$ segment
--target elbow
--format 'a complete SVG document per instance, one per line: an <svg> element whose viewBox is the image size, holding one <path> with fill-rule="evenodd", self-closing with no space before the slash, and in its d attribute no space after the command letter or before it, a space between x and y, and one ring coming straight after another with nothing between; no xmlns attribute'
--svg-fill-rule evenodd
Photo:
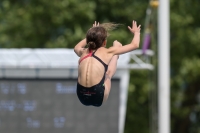
<svg viewBox="0 0 200 133"><path fill-rule="evenodd" d="M135 45L136 50L138 48L139 48L139 43Z"/></svg>
<svg viewBox="0 0 200 133"><path fill-rule="evenodd" d="M133 45L133 49L135 49L139 48L139 43L134 43Z"/></svg>
<svg viewBox="0 0 200 133"><path fill-rule="evenodd" d="M76 50L76 45L73 50L74 50L75 53Z"/></svg>
<svg viewBox="0 0 200 133"><path fill-rule="evenodd" d="M74 48L74 52L76 52L79 48L80 47L76 45Z"/></svg>
<svg viewBox="0 0 200 133"><path fill-rule="evenodd" d="M77 54L77 47L75 45L74 49L73 49L76 54Z"/></svg>

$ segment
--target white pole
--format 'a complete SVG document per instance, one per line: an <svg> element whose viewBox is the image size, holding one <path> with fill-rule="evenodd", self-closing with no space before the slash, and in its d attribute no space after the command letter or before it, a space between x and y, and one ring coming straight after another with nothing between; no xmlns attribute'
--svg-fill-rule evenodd
<svg viewBox="0 0 200 133"><path fill-rule="evenodd" d="M121 74L120 83L120 98L119 103L120 101L119 112L119 132L117 133L124 133L125 123L126 113L127 105L128 91L128 87L130 79L130 73L129 75L130 71L127 69L125 70L123 70Z"/></svg>
<svg viewBox="0 0 200 133"><path fill-rule="evenodd" d="M170 59L170 54L169 45L170 47L169 38L169 13L169 0L159 0L158 15L158 92L158 118L158 133L170 133L170 63L169 65Z"/></svg>

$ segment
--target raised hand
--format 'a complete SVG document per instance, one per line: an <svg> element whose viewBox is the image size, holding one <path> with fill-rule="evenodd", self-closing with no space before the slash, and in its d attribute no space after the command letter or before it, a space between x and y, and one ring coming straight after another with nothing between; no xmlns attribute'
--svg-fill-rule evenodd
<svg viewBox="0 0 200 133"><path fill-rule="evenodd" d="M95 20L95 24L94 22L93 27L95 27L99 26L99 21L98 24Z"/></svg>
<svg viewBox="0 0 200 133"><path fill-rule="evenodd" d="M132 33L136 33L136 32L140 33L141 27L141 25L137 26L137 22L135 21L132 22L132 27L128 26L128 28Z"/></svg>

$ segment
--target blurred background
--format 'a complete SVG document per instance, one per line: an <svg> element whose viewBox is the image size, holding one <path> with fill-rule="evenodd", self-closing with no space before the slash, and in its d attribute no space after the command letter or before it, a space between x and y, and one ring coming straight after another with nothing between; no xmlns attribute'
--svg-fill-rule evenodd
<svg viewBox="0 0 200 133"><path fill-rule="evenodd" d="M122 24L118 29L112 31L108 39L108 46L111 46L113 41L117 40L124 44L130 43L132 36L126 26L131 26L132 20L136 20L138 24L142 25L140 49L144 49L145 36L150 34L150 40L147 47L155 52L152 63L155 67L154 71L144 70L130 70L130 79L128 91L128 99L125 126L125 133L139 132L140 133L150 133L156 131L157 127L157 90L157 19L157 5L152 3L148 0L88 0L17 0L0 0L0 48L72 48L81 40L85 38L85 34L95 21L104 22L114 22ZM170 73L171 109L171 133L200 133L200 43L199 39L200 35L200 15L199 0L184 0L180 1L174 0L170 0L170 65L171 69Z"/></svg>

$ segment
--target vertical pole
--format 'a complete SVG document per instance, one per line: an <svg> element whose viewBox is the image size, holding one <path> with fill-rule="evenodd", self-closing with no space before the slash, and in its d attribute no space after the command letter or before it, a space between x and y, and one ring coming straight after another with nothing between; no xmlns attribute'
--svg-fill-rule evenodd
<svg viewBox="0 0 200 133"><path fill-rule="evenodd" d="M158 133L170 133L170 66L169 61L170 63L170 57L169 52L170 54L169 45L170 47L169 40L169 0L159 0L158 15Z"/></svg>
<svg viewBox="0 0 200 133"><path fill-rule="evenodd" d="M119 112L119 132L117 133L124 133L125 125L126 112L127 106L128 91L128 87L130 79L130 75L128 74L131 72L127 69L125 70L123 70L121 75L120 82L120 98L119 103L120 101Z"/></svg>

